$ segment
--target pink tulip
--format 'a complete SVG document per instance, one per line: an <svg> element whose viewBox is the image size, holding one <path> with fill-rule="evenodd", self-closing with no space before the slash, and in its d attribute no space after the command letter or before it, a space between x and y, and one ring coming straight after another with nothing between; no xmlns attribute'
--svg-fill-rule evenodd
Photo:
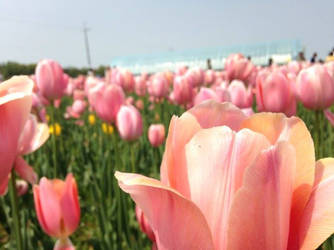
<svg viewBox="0 0 334 250"><path fill-rule="evenodd" d="M85 111L86 107L87 106L86 101L78 99L73 102L72 106L67 108L67 113L69 117L78 118L79 118L84 111Z"/></svg>
<svg viewBox="0 0 334 250"><path fill-rule="evenodd" d="M18 77L14 77L0 84L0 157L0 192L1 196L5 192L8 182L9 175L13 167L14 162L17 156L17 151L19 144L19 140L25 124L29 116L29 114L32 104L32 97L33 81L27 77L23 76Z"/></svg>
<svg viewBox="0 0 334 250"><path fill-rule="evenodd" d="M231 54L226 60L225 65L225 69L227 73L227 76L229 80L237 79L239 80L246 81L247 79L251 74L254 69L254 65L246 58L241 54Z"/></svg>
<svg viewBox="0 0 334 250"><path fill-rule="evenodd" d="M204 83L204 71L201 69L197 67L198 68L193 68L187 71L185 75L188 79L193 87L199 86Z"/></svg>
<svg viewBox="0 0 334 250"><path fill-rule="evenodd" d="M117 115L117 127L120 135L122 139L129 141L135 140L139 138L140 137L142 133L142 129L143 125L141 116L139 112L134 106L130 105L122 105Z"/></svg>
<svg viewBox="0 0 334 250"><path fill-rule="evenodd" d="M148 130L148 137L150 142L153 147L157 147L164 143L165 135L165 129L163 124L151 124Z"/></svg>
<svg viewBox="0 0 334 250"><path fill-rule="evenodd" d="M45 60L40 61L37 65L35 73L36 77L37 85L41 92L43 96L50 100L58 99L63 96L67 87L68 79L68 75L64 74L61 66L56 62L52 60L45 59Z"/></svg>
<svg viewBox="0 0 334 250"><path fill-rule="evenodd" d="M86 95L85 96L85 92L82 90L77 89L73 91L73 99L76 100L84 100Z"/></svg>
<svg viewBox="0 0 334 250"><path fill-rule="evenodd" d="M242 81L237 80L233 80L229 86L228 89L231 96L231 102L235 105L240 108L248 108L252 106L253 100L253 94L250 88L247 91L246 87Z"/></svg>
<svg viewBox="0 0 334 250"><path fill-rule="evenodd" d="M184 75L187 71L187 67L185 66L180 66L182 67L178 67L175 72L175 74L181 76L179 75Z"/></svg>
<svg viewBox="0 0 334 250"><path fill-rule="evenodd" d="M138 96L144 96L146 93L146 79L142 76L139 76L135 77L135 91Z"/></svg>
<svg viewBox="0 0 334 250"><path fill-rule="evenodd" d="M34 185L34 200L37 217L41 227L45 233L52 237L55 237L59 239L56 244L54 249L74 249L68 237L75 231L79 224L80 218L80 209L77 190L77 184L72 174L68 174L65 181L57 179L50 180L44 177L40 181L39 185Z"/></svg>
<svg viewBox="0 0 334 250"><path fill-rule="evenodd" d="M135 102L136 109L137 107L139 110L143 110L144 108L144 104L143 100L139 99Z"/></svg>
<svg viewBox="0 0 334 250"><path fill-rule="evenodd" d="M153 77L153 79L148 84L148 91L150 95L156 98L162 98L167 96L168 95L168 91L169 85L168 87L168 82L164 75L160 74L158 74Z"/></svg>
<svg viewBox="0 0 334 250"><path fill-rule="evenodd" d="M218 87L214 87L216 88L214 89L218 99L216 100L219 102L231 102L231 95L227 88L220 86L216 86Z"/></svg>
<svg viewBox="0 0 334 250"><path fill-rule="evenodd" d="M55 99L53 102L53 104L55 108L59 108L61 104L61 99Z"/></svg>
<svg viewBox="0 0 334 250"><path fill-rule="evenodd" d="M214 100L218 101L219 99L217 95L214 90L213 90L209 88L202 87L197 95L195 96L194 101L194 105L197 105L207 100Z"/></svg>
<svg viewBox="0 0 334 250"><path fill-rule="evenodd" d="M70 81L68 83L66 88L64 92L67 96L71 96L73 93L75 87L74 86L74 85L71 78Z"/></svg>
<svg viewBox="0 0 334 250"><path fill-rule="evenodd" d="M28 189L28 183L26 181L22 180L16 180L15 184L16 188L17 195L20 196L21 196L27 193Z"/></svg>
<svg viewBox="0 0 334 250"><path fill-rule="evenodd" d="M130 195L143 212L154 233L158 249L262 249L266 250L277 249L315 249L334 232L334 198L330 195L334 189L334 158L320 159L315 165L314 145L310 134L302 120L296 117L287 118L284 114L264 113L255 114L247 118L241 111L231 104L227 103L220 104L210 101L194 107L179 118L173 117L170 124L165 151L160 171L161 181L140 175L115 172L121 188Z"/></svg>
<svg viewBox="0 0 334 250"><path fill-rule="evenodd" d="M127 70L119 70L117 75L116 76L116 83L121 86L124 90L124 91L128 92L132 92L134 89L134 87L135 81L133 76L132 73Z"/></svg>
<svg viewBox="0 0 334 250"><path fill-rule="evenodd" d="M115 84L108 84L100 83L95 87L96 91L92 90L91 99L95 110L98 116L103 120L110 123L115 121L116 117L121 105L125 103L125 96L122 88Z"/></svg>
<svg viewBox="0 0 334 250"><path fill-rule="evenodd" d="M194 94L192 86L187 77L182 76L178 76L176 77L175 77L173 85L173 101L180 105L189 103L192 99Z"/></svg>
<svg viewBox="0 0 334 250"><path fill-rule="evenodd" d="M296 87L296 93L299 99L303 104L307 108L315 110L324 109L328 108L333 104L334 100L334 79L330 75L325 67L321 65L317 64L302 70L299 74L297 78Z"/></svg>
<svg viewBox="0 0 334 250"><path fill-rule="evenodd" d="M288 70L290 73L294 73L295 75L299 75L298 74L302 68L301 64L299 62L295 61L292 61L287 64Z"/></svg>
<svg viewBox="0 0 334 250"><path fill-rule="evenodd" d="M125 103L128 105L133 105L134 103L134 98L132 96L128 96L130 97L127 97Z"/></svg>
<svg viewBox="0 0 334 250"><path fill-rule="evenodd" d="M204 81L206 85L213 84L215 81L215 72L212 70L207 70L205 73Z"/></svg>
<svg viewBox="0 0 334 250"><path fill-rule="evenodd" d="M285 75L278 71L271 72L265 71L259 73L257 78L256 95L257 106L259 111L280 112L284 113L288 116L296 115L296 100L293 86L290 81Z"/></svg>

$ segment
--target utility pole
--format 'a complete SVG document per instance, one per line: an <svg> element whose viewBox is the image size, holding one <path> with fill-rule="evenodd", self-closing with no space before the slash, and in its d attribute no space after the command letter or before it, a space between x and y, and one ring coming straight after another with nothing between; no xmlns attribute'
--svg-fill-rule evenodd
<svg viewBox="0 0 334 250"><path fill-rule="evenodd" d="M86 24L85 23L83 27L84 37L86 52L87 62L90 69L92 69L91 62L90 52L89 47L88 34L87 34L90 29L87 26L86 28Z"/></svg>

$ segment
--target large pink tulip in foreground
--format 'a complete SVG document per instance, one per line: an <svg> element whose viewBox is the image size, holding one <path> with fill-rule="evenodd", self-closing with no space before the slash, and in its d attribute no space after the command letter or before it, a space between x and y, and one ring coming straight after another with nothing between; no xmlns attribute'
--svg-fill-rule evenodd
<svg viewBox="0 0 334 250"><path fill-rule="evenodd" d="M34 185L34 201L38 220L44 232L51 236L59 239L54 248L56 250L73 250L74 248L68 237L75 231L79 224L80 218L80 208L78 199L77 186L76 182L72 174L68 174L65 181L57 179L49 180L44 177L41 179L39 185Z"/></svg>
<svg viewBox="0 0 334 250"><path fill-rule="evenodd" d="M19 77L14 77L0 84L0 195L6 191L8 182L9 175L10 173L17 155L17 151L19 143L19 139L26 122L27 121L32 104L32 97L33 81L27 77L21 76Z"/></svg>
<svg viewBox="0 0 334 250"><path fill-rule="evenodd" d="M315 249L334 232L334 158L321 159L315 164L314 147L310 134L302 120L296 117L287 118L284 114L261 113L246 117L241 110L228 103L219 104L213 101L207 101L187 111L180 117L173 117L170 124L166 147L161 168L161 181L140 175L116 172L116 177L121 188L130 195L144 214L154 233L158 249L227 249L231 250L258 249Z"/></svg>

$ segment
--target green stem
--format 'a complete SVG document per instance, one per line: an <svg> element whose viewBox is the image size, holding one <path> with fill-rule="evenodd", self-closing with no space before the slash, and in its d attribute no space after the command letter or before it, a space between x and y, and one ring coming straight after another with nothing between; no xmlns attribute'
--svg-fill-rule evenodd
<svg viewBox="0 0 334 250"><path fill-rule="evenodd" d="M54 178L58 177L57 176L57 154L56 137L56 128L55 124L54 109L55 108L51 107L51 121L53 128L53 133L51 137L52 143L52 152L54 172Z"/></svg>
<svg viewBox="0 0 334 250"><path fill-rule="evenodd" d="M131 153L131 162L132 172L135 173L136 173L136 168L135 163L136 165L135 158L135 142L133 143L129 143L129 145Z"/></svg>
<svg viewBox="0 0 334 250"><path fill-rule="evenodd" d="M159 165L158 167L159 163L159 148L155 147L153 147L153 172L154 178L159 178L159 170L158 172Z"/></svg>
<svg viewBox="0 0 334 250"><path fill-rule="evenodd" d="M20 229L21 229L20 222L18 206L18 201L16 189L15 178L15 173L13 168L12 171L10 181L10 197L12 209L13 223L13 225L15 233L16 241L16 245L18 250L23 250L22 239L22 237Z"/></svg>
<svg viewBox="0 0 334 250"><path fill-rule="evenodd" d="M321 117L322 111L318 110L316 111L315 112L315 127L316 145L316 159L321 159L323 155L322 154L322 127Z"/></svg>

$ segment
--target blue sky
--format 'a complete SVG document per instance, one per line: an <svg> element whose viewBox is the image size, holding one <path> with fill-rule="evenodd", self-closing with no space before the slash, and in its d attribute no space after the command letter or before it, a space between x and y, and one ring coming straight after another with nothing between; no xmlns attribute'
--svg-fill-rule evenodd
<svg viewBox="0 0 334 250"><path fill-rule="evenodd" d="M87 66L82 29L84 21L90 27L89 38L93 66L109 63L114 56L165 52L169 50L177 51L192 48L196 48L226 46L287 39L299 39L306 49L306 54L308 58L313 51L318 51L321 57L325 57L330 49L334 47L334 0L320 0L316 1L306 0L284 0L280 1L264 0L260 1L242 0L237 1L199 0L195 1L185 0L139 0L135 1L125 0L116 1L112 0L89 1L81 0L59 0L55 1L39 0L0 0L0 62L11 60L22 62L35 62L43 58L53 58L65 66Z"/></svg>

